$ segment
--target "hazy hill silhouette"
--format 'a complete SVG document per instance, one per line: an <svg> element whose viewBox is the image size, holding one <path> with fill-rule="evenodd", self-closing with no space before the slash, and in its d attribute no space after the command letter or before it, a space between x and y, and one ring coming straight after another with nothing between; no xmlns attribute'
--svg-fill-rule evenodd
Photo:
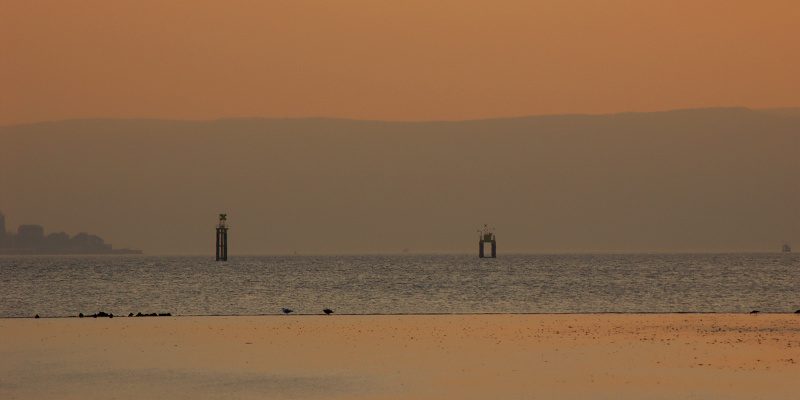
<svg viewBox="0 0 800 400"><path fill-rule="evenodd" d="M564 115L452 122L386 122L331 119L232 119L201 121L89 119L0 127L0 209L16 221L42 224L53 230L104 232L104 238L152 253L214 253L214 225L219 212L228 213L230 253L353 252L446 251L477 252L477 231L485 222L496 228L499 254L510 251L729 251L776 250L785 242L800 246L800 116L739 108L722 108L608 115Z"/></svg>

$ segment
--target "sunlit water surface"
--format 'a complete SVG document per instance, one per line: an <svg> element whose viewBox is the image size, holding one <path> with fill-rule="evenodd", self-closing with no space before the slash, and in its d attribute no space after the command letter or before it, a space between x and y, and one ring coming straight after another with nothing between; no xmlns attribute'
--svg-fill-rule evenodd
<svg viewBox="0 0 800 400"><path fill-rule="evenodd" d="M324 308L331 308L338 314L504 313L588 313L751 312L792 312L800 308L800 257L796 254L658 254L608 255L501 255L496 259L480 259L473 255L378 255L313 256L307 255L232 257L228 262L215 262L212 257L190 256L0 256L0 317L71 316L102 311L120 315L169 311L173 315L253 315L280 314L285 307L297 314L320 314Z"/></svg>

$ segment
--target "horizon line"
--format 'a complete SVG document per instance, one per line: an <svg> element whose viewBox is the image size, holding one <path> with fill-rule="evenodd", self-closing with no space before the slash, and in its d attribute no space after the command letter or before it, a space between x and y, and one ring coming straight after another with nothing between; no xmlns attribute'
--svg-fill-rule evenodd
<svg viewBox="0 0 800 400"><path fill-rule="evenodd" d="M708 106L710 107L680 108L650 111L624 111L609 113L579 113L531 114L527 115L465 119L400 120L360 119L342 117L318 116L294 117L267 117L259 116L237 117L225 117L206 119L185 119L142 117L90 117L47 120L0 125L0 128L16 127L28 125L49 124L67 122L100 120L105 121L109 120L128 121L154 121L191 123L236 120L331 120L346 121L413 124L428 123L448 123L471 122L495 120L504 120L547 117L580 116L614 116L630 114L652 114L689 111L712 110L745 110L758 112L779 111L800 111L800 106L756 108L744 106Z"/></svg>

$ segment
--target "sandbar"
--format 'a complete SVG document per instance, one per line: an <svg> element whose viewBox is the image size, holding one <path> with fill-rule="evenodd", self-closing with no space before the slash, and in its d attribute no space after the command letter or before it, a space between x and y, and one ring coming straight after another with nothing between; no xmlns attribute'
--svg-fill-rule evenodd
<svg viewBox="0 0 800 400"><path fill-rule="evenodd" d="M334 315L247 316L0 319L0 399L15 399L511 399L796 399L800 389L800 314L664 314Z"/></svg>

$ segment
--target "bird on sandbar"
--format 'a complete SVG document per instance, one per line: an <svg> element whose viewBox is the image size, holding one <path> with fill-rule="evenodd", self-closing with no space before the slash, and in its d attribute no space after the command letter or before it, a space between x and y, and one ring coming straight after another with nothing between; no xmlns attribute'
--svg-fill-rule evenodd
<svg viewBox="0 0 800 400"><path fill-rule="evenodd" d="M333 313L333 310L332 310L328 308L324 309L323 312L327 315L331 315L329 314Z"/></svg>
<svg viewBox="0 0 800 400"><path fill-rule="evenodd" d="M749 313L751 314L757 314L761 312L757 310L756 310L754 310Z"/></svg>
<svg viewBox="0 0 800 400"><path fill-rule="evenodd" d="M293 310L285 308L282 308L282 311L283 313L288 315L288 314L293 312Z"/></svg>

